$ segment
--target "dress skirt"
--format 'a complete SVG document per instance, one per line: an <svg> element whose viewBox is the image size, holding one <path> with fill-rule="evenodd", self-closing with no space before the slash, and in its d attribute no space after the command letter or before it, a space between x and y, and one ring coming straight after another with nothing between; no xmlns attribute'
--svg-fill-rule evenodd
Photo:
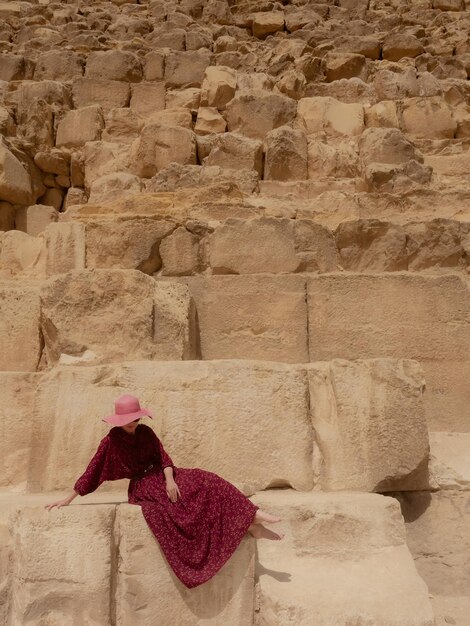
<svg viewBox="0 0 470 626"><path fill-rule="evenodd" d="M217 573L235 551L254 519L258 507L233 485L214 473L196 468L174 468L174 478L181 493L176 502L171 502L166 492L166 484L163 471L149 474L141 478L132 479L129 484L129 503L140 505L145 519L161 548L167 561L176 575L187 588L195 587L207 581Z"/></svg>

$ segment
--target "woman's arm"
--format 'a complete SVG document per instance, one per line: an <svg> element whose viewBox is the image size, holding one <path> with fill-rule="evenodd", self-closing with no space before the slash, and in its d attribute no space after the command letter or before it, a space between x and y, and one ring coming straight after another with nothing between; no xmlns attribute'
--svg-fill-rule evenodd
<svg viewBox="0 0 470 626"><path fill-rule="evenodd" d="M60 508L61 506L65 506L69 505L72 500L79 494L74 490L72 494L61 500L45 505L46 509L50 510L55 507Z"/></svg>

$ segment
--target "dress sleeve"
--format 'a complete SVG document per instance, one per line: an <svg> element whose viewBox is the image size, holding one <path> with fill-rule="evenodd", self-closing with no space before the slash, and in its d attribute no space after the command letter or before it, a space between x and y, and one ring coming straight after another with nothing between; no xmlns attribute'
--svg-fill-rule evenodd
<svg viewBox="0 0 470 626"><path fill-rule="evenodd" d="M83 496L96 490L102 482L107 479L105 469L108 450L110 442L108 437L104 437L101 441L96 452L89 463L85 471L78 479L73 487L76 492Z"/></svg>
<svg viewBox="0 0 470 626"><path fill-rule="evenodd" d="M165 450L161 441L157 436L155 432L149 426L150 436L151 436L157 453L161 459L162 469L166 467L170 466L174 468L174 464L171 458Z"/></svg>

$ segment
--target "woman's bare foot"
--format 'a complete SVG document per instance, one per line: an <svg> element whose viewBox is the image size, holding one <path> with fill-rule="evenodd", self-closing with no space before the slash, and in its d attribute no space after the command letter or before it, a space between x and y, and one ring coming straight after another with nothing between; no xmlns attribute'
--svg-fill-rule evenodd
<svg viewBox="0 0 470 626"><path fill-rule="evenodd" d="M276 523L281 521L281 518L276 516L271 515L259 509L258 509L255 516L254 521L254 523L258 524L261 523Z"/></svg>
<svg viewBox="0 0 470 626"><path fill-rule="evenodd" d="M263 538L273 540L280 540L284 537L284 533L277 533L267 528L261 524L253 524L248 528L248 532L254 537L258 539Z"/></svg>

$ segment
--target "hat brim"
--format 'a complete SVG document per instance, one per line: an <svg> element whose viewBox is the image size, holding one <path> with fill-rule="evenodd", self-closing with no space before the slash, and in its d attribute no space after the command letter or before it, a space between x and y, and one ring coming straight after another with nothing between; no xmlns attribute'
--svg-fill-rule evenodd
<svg viewBox="0 0 470 626"><path fill-rule="evenodd" d="M148 409L144 408L140 410L132 413L130 413L121 415L115 414L102 418L102 421L113 425L122 426L127 424L138 418L142 417L147 416L152 419L153 418Z"/></svg>

